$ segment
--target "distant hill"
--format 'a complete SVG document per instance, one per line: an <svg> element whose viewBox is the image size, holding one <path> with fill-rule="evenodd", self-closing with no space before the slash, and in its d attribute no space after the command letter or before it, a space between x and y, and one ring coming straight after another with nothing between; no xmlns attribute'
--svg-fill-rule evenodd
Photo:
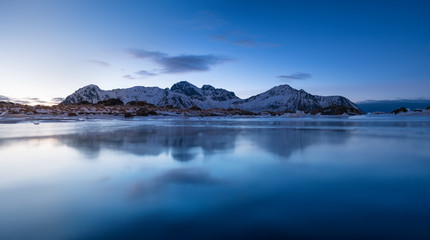
<svg viewBox="0 0 430 240"><path fill-rule="evenodd" d="M417 108L419 109L423 109L429 106L430 106L430 99L404 99L400 100L370 100L359 102L356 103L360 109L367 113L372 112L390 112L401 107L410 108L408 109L413 110Z"/></svg>
<svg viewBox="0 0 430 240"><path fill-rule="evenodd" d="M265 92L246 99L241 99L233 92L207 85L203 85L201 89L186 81L182 81L175 84L170 88L164 88L138 86L124 89L104 90L95 85L89 85L79 89L72 94L66 97L62 104L96 103L110 99L117 99L124 103L135 101L143 101L159 107L171 106L177 108L183 108L198 107L202 109L223 108L223 109L234 108L255 112L271 111L274 112L294 112L297 110L308 112L319 112L330 114L340 114L344 113L353 114L361 114L363 113L358 106L343 96L319 96L310 94L303 90L297 90L286 84L274 87Z"/></svg>

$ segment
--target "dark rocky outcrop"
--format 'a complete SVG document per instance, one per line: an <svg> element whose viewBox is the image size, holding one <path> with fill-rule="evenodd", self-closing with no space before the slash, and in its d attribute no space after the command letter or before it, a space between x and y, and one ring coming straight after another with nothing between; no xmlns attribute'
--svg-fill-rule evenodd
<svg viewBox="0 0 430 240"><path fill-rule="evenodd" d="M153 109L143 108L139 108L136 112L136 116L142 116L157 115L157 112Z"/></svg>
<svg viewBox="0 0 430 240"><path fill-rule="evenodd" d="M151 107L155 107L155 105L148 103L144 101L131 101L129 102L125 105L134 106L142 106Z"/></svg>
<svg viewBox="0 0 430 240"><path fill-rule="evenodd" d="M200 110L202 109L196 106L192 106L192 107L188 109L193 110Z"/></svg>
<svg viewBox="0 0 430 240"><path fill-rule="evenodd" d="M119 99L112 98L110 99L104 100L97 102L97 104L107 106L113 106L120 105L124 105L124 103Z"/></svg>
<svg viewBox="0 0 430 240"><path fill-rule="evenodd" d="M396 109L389 113L395 114L398 114L402 112L408 112L408 111L405 107L401 107L397 109Z"/></svg>
<svg viewBox="0 0 430 240"><path fill-rule="evenodd" d="M124 118L131 118L134 116L132 114L127 112L127 113L124 114Z"/></svg>

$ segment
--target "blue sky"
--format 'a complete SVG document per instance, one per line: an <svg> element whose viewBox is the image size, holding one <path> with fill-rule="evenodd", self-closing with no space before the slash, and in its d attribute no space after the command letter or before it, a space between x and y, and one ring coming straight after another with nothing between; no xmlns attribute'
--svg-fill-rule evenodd
<svg viewBox="0 0 430 240"><path fill-rule="evenodd" d="M172 1L145 1L37 0L0 0L0 95L19 98L36 97L47 100L56 97L64 97L84 85L97 84L103 89L122 88L139 85L148 86L170 87L175 82L186 80L198 86L207 84L235 91L238 96L244 98L259 93L277 85L284 84L319 95L343 95L354 101L373 99L430 98L430 1L254 1Z"/></svg>

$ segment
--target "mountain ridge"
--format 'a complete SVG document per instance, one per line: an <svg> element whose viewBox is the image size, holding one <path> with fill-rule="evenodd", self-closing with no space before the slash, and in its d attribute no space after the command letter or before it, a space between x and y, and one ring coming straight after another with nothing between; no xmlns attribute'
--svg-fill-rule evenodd
<svg viewBox="0 0 430 240"><path fill-rule="evenodd" d="M346 113L351 114L363 114L363 111L354 103L348 99L342 96L323 96L313 95L301 89L297 90L286 84L276 86L262 93L250 97L246 99L242 99L236 96L235 93L221 88L216 88L210 85L205 84L200 88L186 81L183 81L173 84L171 88L166 88L137 86L129 88L108 90L102 90L97 85L91 84L77 90L72 94L66 97L62 104L97 103L101 101L114 98L126 103L133 101L144 101L159 107L163 107L170 106L178 108L188 108L196 106L202 109L221 108L225 109L230 108L235 108L255 112L271 111L276 112L291 112L298 111L310 112L330 108L343 108Z"/></svg>

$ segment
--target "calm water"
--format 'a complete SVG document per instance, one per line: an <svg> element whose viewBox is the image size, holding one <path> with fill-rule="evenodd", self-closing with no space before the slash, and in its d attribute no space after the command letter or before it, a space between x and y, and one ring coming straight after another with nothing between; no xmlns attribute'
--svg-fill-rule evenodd
<svg viewBox="0 0 430 240"><path fill-rule="evenodd" d="M430 117L358 117L354 119L187 119L148 119L137 121L103 121L56 123L42 122L39 126L31 123L0 124L0 239L217 239L430 239Z"/></svg>

